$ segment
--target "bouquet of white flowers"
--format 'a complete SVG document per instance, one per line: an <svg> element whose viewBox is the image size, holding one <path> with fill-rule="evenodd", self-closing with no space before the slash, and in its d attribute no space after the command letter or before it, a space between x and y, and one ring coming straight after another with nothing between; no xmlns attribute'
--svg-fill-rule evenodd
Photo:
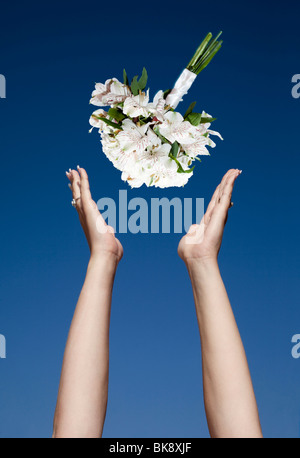
<svg viewBox="0 0 300 458"><path fill-rule="evenodd" d="M94 127L99 129L103 151L116 168L122 171L122 179L128 182L131 187L139 187L143 185L161 187L184 186L193 173L192 163L202 155L209 155L207 146L214 147L215 143L211 140L210 135L217 135L222 139L220 134L210 129L211 122L216 120L203 111L199 113L193 112L196 102L190 105L184 116L174 110L187 92L197 76L207 65L221 47L222 41L218 41L221 31L214 40L210 32L200 45L193 57L176 82L173 90L160 91L156 94L152 102L149 102L149 89L145 91L148 75L144 67L141 77L135 76L130 84L125 69L123 72L124 82L122 83L115 78L109 79L104 84L97 83L91 99L90 103L99 107L110 106L109 110L98 109L91 115L90 124Z"/></svg>

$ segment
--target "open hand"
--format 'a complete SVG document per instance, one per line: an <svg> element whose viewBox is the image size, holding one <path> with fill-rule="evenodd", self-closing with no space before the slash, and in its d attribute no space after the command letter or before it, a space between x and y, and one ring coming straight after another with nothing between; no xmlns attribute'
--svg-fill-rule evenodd
<svg viewBox="0 0 300 458"><path fill-rule="evenodd" d="M123 253L123 249L121 244L114 234L114 229L110 226L107 225L99 211L95 202L92 198L90 190L88 176L85 170L78 166L77 169L79 171L69 169L69 172L65 172L70 182L70 187L79 217L80 222L83 229L92 255L102 255L104 254L116 256L118 262L122 257Z"/></svg>
<svg viewBox="0 0 300 458"><path fill-rule="evenodd" d="M215 191L209 204L206 212L200 223L192 225L187 233L181 240L178 247L178 255L186 262L192 259L212 259L216 260L221 246L222 238L225 225L227 220L228 210L231 205L231 197L235 180L240 175L241 171L236 169L230 169L224 176L221 182Z"/></svg>

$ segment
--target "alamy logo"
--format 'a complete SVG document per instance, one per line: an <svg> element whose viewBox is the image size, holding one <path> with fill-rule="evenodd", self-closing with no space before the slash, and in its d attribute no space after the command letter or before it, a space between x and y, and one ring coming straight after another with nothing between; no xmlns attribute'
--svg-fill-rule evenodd
<svg viewBox="0 0 300 458"><path fill-rule="evenodd" d="M170 201L167 197L159 198L152 198L149 203L143 198L137 196L127 201L127 190L119 190L119 203L115 202L112 198L104 197L98 200L97 204L98 208L107 224L113 227L115 232L121 233L125 233L129 232L133 234L142 233L182 233L183 229L187 232L192 224L194 218L199 224L204 214L204 198L196 198L194 202L192 198L185 198L173 197ZM97 222L97 228L99 232L106 232L107 228L101 223L102 217Z"/></svg>
<svg viewBox="0 0 300 458"><path fill-rule="evenodd" d="M6 340L4 336L0 334L0 357L1 359L5 359L6 357Z"/></svg>
<svg viewBox="0 0 300 458"><path fill-rule="evenodd" d="M292 83L296 83L293 87L291 93L292 91L292 97L296 99L300 98L300 74L295 74L292 78Z"/></svg>
<svg viewBox="0 0 300 458"><path fill-rule="evenodd" d="M6 79L4 75L0 74L0 98L6 98Z"/></svg>
<svg viewBox="0 0 300 458"><path fill-rule="evenodd" d="M300 358L300 334L295 334L292 338L291 342L295 344L292 348L292 349L291 353L293 358L296 359Z"/></svg>

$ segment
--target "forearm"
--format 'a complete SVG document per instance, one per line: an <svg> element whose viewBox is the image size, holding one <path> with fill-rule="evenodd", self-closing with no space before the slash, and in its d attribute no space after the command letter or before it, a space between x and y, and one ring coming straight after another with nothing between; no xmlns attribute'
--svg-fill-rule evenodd
<svg viewBox="0 0 300 458"><path fill-rule="evenodd" d="M89 263L85 280L76 308L72 322L66 346L54 422L54 437L101 437L106 411L108 387L109 353L109 329L112 289L117 262L113 256L103 256L92 257Z"/></svg>
<svg viewBox="0 0 300 458"><path fill-rule="evenodd" d="M261 437L261 432L256 402L248 366L244 349L227 294L216 261L208 260L192 260L187 264L193 288L202 349L203 383L205 407L209 429L212 437Z"/></svg>

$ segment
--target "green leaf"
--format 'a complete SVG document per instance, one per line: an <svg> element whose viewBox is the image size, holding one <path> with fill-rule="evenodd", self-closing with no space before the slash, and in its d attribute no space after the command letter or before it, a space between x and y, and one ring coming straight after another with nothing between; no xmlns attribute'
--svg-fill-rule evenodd
<svg viewBox="0 0 300 458"><path fill-rule="evenodd" d="M152 118L150 117L146 117L148 118L141 116L140 115L139 120L140 124L142 125L147 124L147 123L152 121Z"/></svg>
<svg viewBox="0 0 300 458"><path fill-rule="evenodd" d="M120 130L122 130L122 128L121 124L117 124L111 121L104 117L101 117L93 115L93 117L102 121L110 126Z"/></svg>
<svg viewBox="0 0 300 458"><path fill-rule="evenodd" d="M200 67L204 60L205 60L214 52L217 47L219 48L223 42L221 41L219 42L217 41L220 36L222 33L223 32L219 32L219 33L209 44L205 50L206 51L202 54L200 59L198 59L196 66L196 67Z"/></svg>
<svg viewBox="0 0 300 458"><path fill-rule="evenodd" d="M142 73L142 75L138 82L139 89L142 91L145 89L147 83L148 77L147 72L144 66Z"/></svg>
<svg viewBox="0 0 300 458"><path fill-rule="evenodd" d="M202 162L200 158L196 156L195 158L194 156L194 159L200 161L198 162ZM185 152L183 152L183 155L187 156L188 157L189 157L187 153Z"/></svg>
<svg viewBox="0 0 300 458"><path fill-rule="evenodd" d="M126 71L127 70L123 69L123 80L125 85L129 85L129 83Z"/></svg>
<svg viewBox="0 0 300 458"><path fill-rule="evenodd" d="M179 149L179 145L177 141L175 141L172 145L170 152L170 155L175 158L177 158L177 156Z"/></svg>
<svg viewBox="0 0 300 458"><path fill-rule="evenodd" d="M177 170L178 172L180 168L181 169L183 170L183 169L179 161L173 156L172 155L170 151L169 156L170 158L175 161L178 166L178 170Z"/></svg>
<svg viewBox="0 0 300 458"><path fill-rule="evenodd" d="M156 128L153 129L154 133L160 138L163 143L169 143L170 145L170 141L168 141L164 136L160 134L159 130L160 129L156 127Z"/></svg>
<svg viewBox="0 0 300 458"><path fill-rule="evenodd" d="M184 118L185 118L191 113L192 113L193 110L196 104L196 102L192 102L188 108L185 114L184 113Z"/></svg>
<svg viewBox="0 0 300 458"><path fill-rule="evenodd" d="M207 35L196 51L193 57L189 63L186 68L194 73L198 75L208 64L219 50L223 42L217 40L223 32L219 32L219 33L213 40L211 32Z"/></svg>
<svg viewBox="0 0 300 458"><path fill-rule="evenodd" d="M191 112L186 118L185 116L185 120L190 122L192 125L197 126L200 124L209 123L211 123L217 119L218 118L206 117L202 117L201 113L197 113Z"/></svg>
<svg viewBox="0 0 300 458"><path fill-rule="evenodd" d="M108 115L112 118L117 120L118 121L122 121L126 116L119 110L115 108L110 108L108 112Z"/></svg>
<svg viewBox="0 0 300 458"><path fill-rule="evenodd" d="M178 161L176 157L174 157L171 153L171 151L170 150L169 156L171 159L175 161L178 167L177 172L180 173L191 173L193 170L195 166L194 166L190 169L184 170L182 166L179 161Z"/></svg>
<svg viewBox="0 0 300 458"><path fill-rule="evenodd" d="M132 81L131 84L131 90L134 96L138 95L139 91L139 85L137 80L138 78L138 76L135 76Z"/></svg>
<svg viewBox="0 0 300 458"><path fill-rule="evenodd" d="M205 117L201 117L201 119L200 123L210 123L216 120L218 118Z"/></svg>
<svg viewBox="0 0 300 458"><path fill-rule="evenodd" d="M199 62L195 71L197 74L198 75L209 63L222 46L223 41L221 41L216 44L215 45L212 51Z"/></svg>
<svg viewBox="0 0 300 458"><path fill-rule="evenodd" d="M208 44L212 37L212 33L208 33L197 49L194 55L189 63L187 67L189 69L194 66L201 56L205 50Z"/></svg>
<svg viewBox="0 0 300 458"><path fill-rule="evenodd" d="M198 126L200 124L201 120L201 113L190 113L186 118L185 120L190 122L193 126Z"/></svg>
<svg viewBox="0 0 300 458"><path fill-rule="evenodd" d="M192 168L185 170L181 167L181 168L176 171L179 173L190 173L194 170L195 166L192 167Z"/></svg>

